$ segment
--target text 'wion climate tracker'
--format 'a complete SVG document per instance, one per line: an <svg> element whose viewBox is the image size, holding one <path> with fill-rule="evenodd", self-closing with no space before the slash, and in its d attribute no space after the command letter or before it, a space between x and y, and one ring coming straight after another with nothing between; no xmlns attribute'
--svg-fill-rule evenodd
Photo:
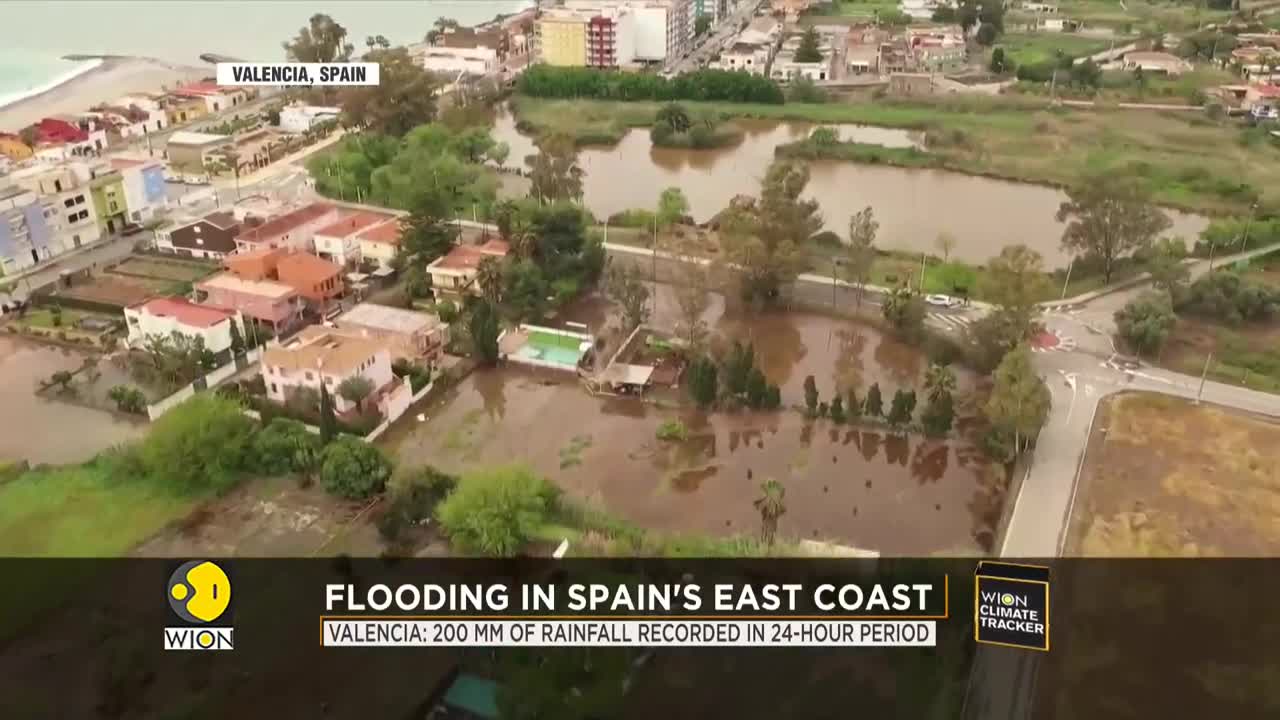
<svg viewBox="0 0 1280 720"><path fill-rule="evenodd" d="M980 643L1042 651L1049 651L1049 567L984 561L979 563L975 572L975 640Z"/></svg>

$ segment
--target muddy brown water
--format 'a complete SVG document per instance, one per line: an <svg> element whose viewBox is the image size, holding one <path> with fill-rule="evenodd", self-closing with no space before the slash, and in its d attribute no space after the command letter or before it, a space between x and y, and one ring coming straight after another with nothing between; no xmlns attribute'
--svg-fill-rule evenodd
<svg viewBox="0 0 1280 720"><path fill-rule="evenodd" d="M453 472L506 463L527 463L573 495L649 529L727 535L759 532L760 520L752 503L764 478L772 477L785 484L787 508L779 532L793 539L822 539L896 555L989 552L1009 480L1003 468L989 464L969 438L939 441L888 435L883 429L807 421L797 412L714 414L659 409L633 399L593 398L568 375L530 372L509 367L477 371L432 407L412 409L427 414L427 422L402 422L383 442L403 463L430 463ZM829 398L844 356L862 385L878 380L889 397L901 381L917 384L925 363L901 363L902 351L877 349L896 343L870 328L848 329L849 324L813 315L791 314L750 319L727 315L716 321L719 331L753 335L767 375L782 386L784 405L801 403L803 376L814 373L824 398ZM654 433L661 421L679 417L688 428L688 440L676 444L657 440ZM854 331L864 339L826 347L827 336ZM973 388L979 379L961 375L961 388Z"/></svg>
<svg viewBox="0 0 1280 720"><path fill-rule="evenodd" d="M69 463L85 461L107 447L141 436L146 428L145 424L129 421L101 411L39 397L34 394L38 382L61 370L74 371L81 367L85 354L76 351L48 346L12 337L0 336L0 425L5 429L0 435L0 459L9 460L25 459L32 463Z"/></svg>
<svg viewBox="0 0 1280 720"><path fill-rule="evenodd" d="M1065 266L1068 259L1059 247L1063 227L1054 216L1066 194L1052 188L943 171L828 161L810 162L811 174L807 195L820 202L827 229L847 236L850 215L870 205L879 223L879 247L936 253L935 240L946 231L958 240L953 256L971 262L985 263L1006 245L1022 243L1040 252L1050 266ZM722 209L738 194L756 195L778 145L802 139L816 126L807 122L735 121L747 130L741 144L711 151L653 148L646 129L631 129L615 147L584 147L579 160L584 172L584 202L600 219L629 208L654 208L661 190L673 186L681 188L690 202L692 216L701 223ZM918 145L920 136L908 130L839 124L843 139L896 147ZM494 137L510 145L509 166L524 168L524 157L536 152L531 138L518 132L509 111L496 115ZM1168 210L1173 227L1168 234L1193 240L1208 223L1202 216Z"/></svg>

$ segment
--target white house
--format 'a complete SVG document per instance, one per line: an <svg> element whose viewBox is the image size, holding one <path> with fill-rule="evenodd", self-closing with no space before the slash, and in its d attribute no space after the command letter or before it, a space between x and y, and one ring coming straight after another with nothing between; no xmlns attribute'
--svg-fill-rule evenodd
<svg viewBox="0 0 1280 720"><path fill-rule="evenodd" d="M231 323L235 322L243 333L243 317L236 311L192 303L184 297L158 297L124 308L130 345L139 346L145 343L148 336L156 335L168 337L175 332L188 337L202 339L206 348L215 353L229 350L232 344Z"/></svg>
<svg viewBox="0 0 1280 720"><path fill-rule="evenodd" d="M173 93L181 96L193 98L200 98L204 102L209 113L217 113L238 106L248 100L248 93L241 88L218 85L212 82L199 82L177 88Z"/></svg>
<svg viewBox="0 0 1280 720"><path fill-rule="evenodd" d="M480 46L474 47L452 47L430 46L422 49L418 61L422 68L429 72L453 75L463 72L473 75L487 75L496 71L499 66L497 52L492 48Z"/></svg>
<svg viewBox="0 0 1280 720"><path fill-rule="evenodd" d="M369 227L359 233L360 253L362 260L371 260L378 263L380 269L390 268L399 250L401 235L398 218Z"/></svg>
<svg viewBox="0 0 1280 720"><path fill-rule="evenodd" d="M341 112L341 108L336 107L293 104L281 109L279 119L279 129L284 132L295 133L302 133L323 122L337 120Z"/></svg>
<svg viewBox="0 0 1280 720"><path fill-rule="evenodd" d="M338 393L339 387L346 379L359 376L369 380L378 395L397 380L392 371L391 353L383 341L362 335L320 326L307 327L285 345L269 345L263 353L261 371L268 395L273 401L283 404L300 388L309 388L318 392L323 381L338 413L345 413L354 409L354 405Z"/></svg>
<svg viewBox="0 0 1280 720"><path fill-rule="evenodd" d="M721 53L718 63L719 69L745 71L752 74L764 75L771 55L772 46L765 44L751 44L743 42L737 42Z"/></svg>
<svg viewBox="0 0 1280 720"><path fill-rule="evenodd" d="M359 236L364 231L394 218L390 213L382 213L360 210L316 230L313 238L316 254L325 259L341 265L352 265L360 262L362 258L362 243Z"/></svg>
<svg viewBox="0 0 1280 720"><path fill-rule="evenodd" d="M480 263L487 258L502 259L509 251L508 244L500 240L491 240L481 245L473 245L465 244L454 247L450 252L427 265L427 272L431 277L433 289L439 292L456 295L470 294L479 295L480 289L475 281Z"/></svg>

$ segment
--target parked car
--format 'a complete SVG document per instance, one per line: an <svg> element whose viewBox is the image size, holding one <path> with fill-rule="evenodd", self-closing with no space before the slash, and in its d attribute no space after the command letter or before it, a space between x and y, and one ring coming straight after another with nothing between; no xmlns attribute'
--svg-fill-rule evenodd
<svg viewBox="0 0 1280 720"><path fill-rule="evenodd" d="M930 294L925 297L925 302L930 305L948 308L955 307L961 304L961 300L946 294Z"/></svg>

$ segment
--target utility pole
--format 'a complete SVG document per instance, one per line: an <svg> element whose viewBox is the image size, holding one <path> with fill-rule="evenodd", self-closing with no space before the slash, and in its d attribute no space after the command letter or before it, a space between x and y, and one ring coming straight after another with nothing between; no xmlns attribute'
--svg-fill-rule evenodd
<svg viewBox="0 0 1280 720"><path fill-rule="evenodd" d="M1247 220L1241 243L1240 250L1242 253L1246 250L1251 224L1258 207L1258 203L1256 201L1251 204L1250 214Z"/></svg>
<svg viewBox="0 0 1280 720"><path fill-rule="evenodd" d="M1196 404L1200 403L1209 368L1212 360L1212 353L1209 353L1206 358L1196 399Z"/></svg>
<svg viewBox="0 0 1280 720"><path fill-rule="evenodd" d="M1074 257L1073 255L1069 264L1064 283L1061 298L1059 299L1065 299L1066 294L1069 283L1074 262Z"/></svg>
<svg viewBox="0 0 1280 720"><path fill-rule="evenodd" d="M1213 238L1211 236L1210 241L1210 251L1208 268L1208 272L1212 272L1213 268L1214 257L1216 248L1216 244Z"/></svg>
<svg viewBox="0 0 1280 720"><path fill-rule="evenodd" d="M920 277L918 290L921 295L924 291L925 263L926 263L926 254L922 251L920 270Z"/></svg>

